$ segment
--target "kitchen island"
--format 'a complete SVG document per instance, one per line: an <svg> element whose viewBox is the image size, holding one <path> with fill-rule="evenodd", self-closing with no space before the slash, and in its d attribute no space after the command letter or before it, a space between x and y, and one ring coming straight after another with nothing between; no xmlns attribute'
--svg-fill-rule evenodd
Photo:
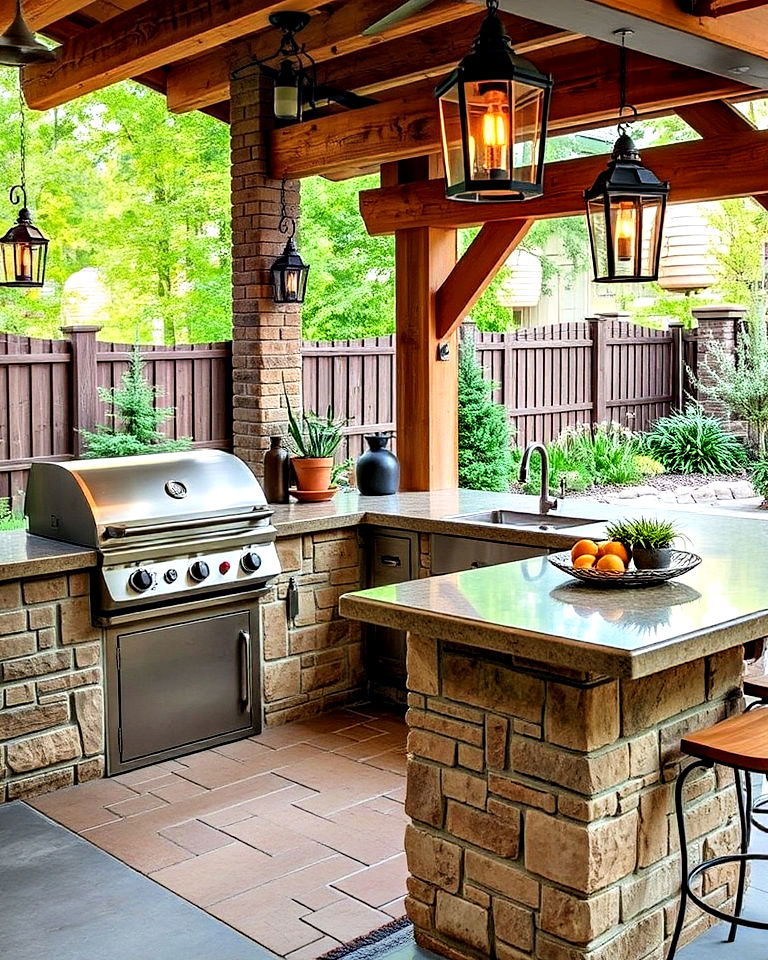
<svg viewBox="0 0 768 960"><path fill-rule="evenodd" d="M679 871L672 803L681 734L712 724L740 707L743 644L768 634L768 575L759 561L768 555L768 525L732 518L693 515L680 521L705 562L680 581L648 589L604 591L577 584L539 558L349 594L339 601L342 616L408 631L409 751L406 848L410 874L407 906L420 944L447 956L550 960L659 960L674 922ZM720 769L704 771L687 790L689 836L693 861L737 849L736 806L731 776ZM706 899L728 910L735 891L734 868L721 866L703 878ZM701 933L712 920L692 910L685 935L689 939Z"/></svg>

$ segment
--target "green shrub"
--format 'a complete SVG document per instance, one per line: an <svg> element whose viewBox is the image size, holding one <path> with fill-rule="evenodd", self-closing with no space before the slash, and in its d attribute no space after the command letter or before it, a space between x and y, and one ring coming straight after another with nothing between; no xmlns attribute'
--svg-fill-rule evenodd
<svg viewBox="0 0 768 960"><path fill-rule="evenodd" d="M662 463L652 457L641 454L635 455L635 463L641 474L645 477L659 476L665 474L665 469Z"/></svg>
<svg viewBox="0 0 768 960"><path fill-rule="evenodd" d="M99 397L109 408L108 414L109 424L97 426L95 431L82 431L86 458L105 458L169 452L189 449L191 442L190 438L169 439L160 433L159 427L174 416L174 408L155 407L155 401L162 394L159 389L150 385L144 377L142 357L139 348L135 347L132 353L129 368L124 374L119 389L99 389Z"/></svg>
<svg viewBox="0 0 768 960"><path fill-rule="evenodd" d="M564 450L570 460L586 469L597 484L624 485L635 483L642 479L642 474L636 462L636 457L641 451L640 439L628 429L615 422L603 422L593 426L583 424L564 430L553 445Z"/></svg>
<svg viewBox="0 0 768 960"><path fill-rule="evenodd" d="M727 432L723 423L718 418L706 415L699 406L691 405L683 412L677 412L657 420L644 438L644 452L661 462L667 471L682 474L727 474L736 472L744 466L746 454L743 444L735 437Z"/></svg>
<svg viewBox="0 0 768 960"><path fill-rule="evenodd" d="M473 344L466 339L460 346L458 380L458 452L459 486L468 489L495 491L505 491L509 489L512 458L510 429L505 408L491 399L495 384L486 379L476 358Z"/></svg>
<svg viewBox="0 0 768 960"><path fill-rule="evenodd" d="M748 470L750 479L757 495L768 501L768 456L750 464Z"/></svg>
<svg viewBox="0 0 768 960"><path fill-rule="evenodd" d="M26 518L22 513L12 510L8 498L0 498L0 531L7 531L23 529L26 527Z"/></svg>

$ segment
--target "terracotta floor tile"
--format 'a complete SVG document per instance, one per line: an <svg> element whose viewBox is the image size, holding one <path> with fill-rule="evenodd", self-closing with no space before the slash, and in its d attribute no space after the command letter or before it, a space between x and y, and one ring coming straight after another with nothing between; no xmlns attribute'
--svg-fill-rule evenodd
<svg viewBox="0 0 768 960"><path fill-rule="evenodd" d="M215 752L229 758L243 762L253 761L272 755L272 749L251 739L246 739L235 742L221 745L213 749Z"/></svg>
<svg viewBox="0 0 768 960"><path fill-rule="evenodd" d="M202 814L199 818L202 822L218 829L253 817L252 813L248 808L246 803L236 804L210 813Z"/></svg>
<svg viewBox="0 0 768 960"><path fill-rule="evenodd" d="M197 754L184 758L184 766L182 770L178 771L178 775L194 783L210 789L231 784L247 778L262 770L261 754L255 768L250 764L225 756L213 750L209 750L201 754ZM274 752L269 750L269 758L274 757Z"/></svg>
<svg viewBox="0 0 768 960"><path fill-rule="evenodd" d="M407 766L407 755L403 749L396 749L371 758L365 761L366 764L375 768L395 773L405 777Z"/></svg>
<svg viewBox="0 0 768 960"><path fill-rule="evenodd" d="M205 907L245 891L257 885L260 873L270 858L245 844L234 840L228 845L169 867L151 873L152 879L195 904Z"/></svg>
<svg viewBox="0 0 768 960"><path fill-rule="evenodd" d="M106 809L106 804L136 798L137 794L125 786L110 780L100 780L60 790L29 800L30 805L77 833L95 826L112 822L118 819L117 815Z"/></svg>
<svg viewBox="0 0 768 960"><path fill-rule="evenodd" d="M381 728L377 726L375 721L370 721L372 722L359 724L343 729L340 733L342 737L358 742L369 740L385 735Z"/></svg>
<svg viewBox="0 0 768 960"><path fill-rule="evenodd" d="M170 803L190 799L206 792L206 788L179 775L173 774L171 779L165 782L158 781L150 782L148 792Z"/></svg>
<svg viewBox="0 0 768 960"><path fill-rule="evenodd" d="M296 890L291 893L292 898L312 911L317 911L341 899L345 896L342 892L329 885L325 885L306 891Z"/></svg>
<svg viewBox="0 0 768 960"><path fill-rule="evenodd" d="M120 774L112 778L112 782L117 782L135 789L135 785L142 784L150 780L165 776L173 772L181 766L178 762L172 760L159 763L139 769Z"/></svg>
<svg viewBox="0 0 768 960"><path fill-rule="evenodd" d="M342 944L330 937L324 936L321 939L288 954L286 960L315 960Z"/></svg>
<svg viewBox="0 0 768 960"><path fill-rule="evenodd" d="M139 825L143 816L136 816L84 832L82 835L110 854L142 873L149 874L190 859L193 854L155 832L146 830Z"/></svg>
<svg viewBox="0 0 768 960"><path fill-rule="evenodd" d="M408 871L404 852L390 859L367 868L340 880L334 881L332 885L339 890L372 907L381 907L405 895Z"/></svg>
<svg viewBox="0 0 768 960"><path fill-rule="evenodd" d="M148 811L162 807L166 805L165 801L156 796L146 793L123 800L113 804L108 804L107 809L121 817L129 817L148 812Z"/></svg>
<svg viewBox="0 0 768 960"><path fill-rule="evenodd" d="M359 761L364 761L387 752L402 745L399 740L389 733L381 733L374 737L351 743L336 750L336 753L349 759Z"/></svg>
<svg viewBox="0 0 768 960"><path fill-rule="evenodd" d="M186 850L196 855L206 853L231 843L231 837L197 820L192 820L160 831L161 835L182 847Z"/></svg>
<svg viewBox="0 0 768 960"><path fill-rule="evenodd" d="M400 919L406 915L405 901L405 897L400 897L398 899L380 907L382 911L388 914L395 919Z"/></svg>
<svg viewBox="0 0 768 960"><path fill-rule="evenodd" d="M270 855L287 851L306 842L306 836L286 826L280 825L262 817L254 816L247 819L222 827L226 833Z"/></svg>
<svg viewBox="0 0 768 960"><path fill-rule="evenodd" d="M289 897L304 905L305 899L310 897L335 880L346 876L360 868L359 862L340 855L336 855L327 859L314 863L286 876L273 880L259 888L264 896L278 898ZM337 899L334 892L333 901Z"/></svg>
<svg viewBox="0 0 768 960"><path fill-rule="evenodd" d="M215 916L234 927L263 946L279 955L290 953L323 939L322 934L315 928L306 924L299 918L308 911L302 906L287 898L267 898L257 889L216 904L210 911Z"/></svg>
<svg viewBox="0 0 768 960"><path fill-rule="evenodd" d="M332 937L344 943L354 939L382 926L391 920L390 916L353 899L345 898L307 916L306 922Z"/></svg>

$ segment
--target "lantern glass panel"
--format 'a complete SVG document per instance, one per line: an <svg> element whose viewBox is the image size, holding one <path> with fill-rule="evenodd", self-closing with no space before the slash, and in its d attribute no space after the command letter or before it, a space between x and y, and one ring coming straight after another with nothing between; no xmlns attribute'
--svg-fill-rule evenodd
<svg viewBox="0 0 768 960"><path fill-rule="evenodd" d="M0 276L0 286L42 286L44 280L47 251L47 243L43 243L31 241L19 241L15 242L3 241L0 245L2 256L2 276Z"/></svg>
<svg viewBox="0 0 768 960"><path fill-rule="evenodd" d="M273 285L275 302L282 303L303 303L305 298L308 272L309 267L305 265L276 265L272 271Z"/></svg>
<svg viewBox="0 0 768 960"><path fill-rule="evenodd" d="M589 224L593 253L596 280L606 282L641 282L656 279L658 259L660 253L664 198L657 196L626 196L610 195L588 201Z"/></svg>
<svg viewBox="0 0 768 960"><path fill-rule="evenodd" d="M611 265L609 261L609 237L608 229L609 217L606 217L606 204L604 196L587 201L588 223L593 260L594 274L596 279L608 276L611 272Z"/></svg>

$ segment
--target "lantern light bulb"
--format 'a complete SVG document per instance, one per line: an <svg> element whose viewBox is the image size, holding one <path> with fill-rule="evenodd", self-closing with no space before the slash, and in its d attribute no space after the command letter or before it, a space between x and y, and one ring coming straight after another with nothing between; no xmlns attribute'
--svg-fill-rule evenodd
<svg viewBox="0 0 768 960"><path fill-rule="evenodd" d="M616 228L617 256L619 261L626 262L632 260L636 233L634 204L630 202L620 202L618 211Z"/></svg>

